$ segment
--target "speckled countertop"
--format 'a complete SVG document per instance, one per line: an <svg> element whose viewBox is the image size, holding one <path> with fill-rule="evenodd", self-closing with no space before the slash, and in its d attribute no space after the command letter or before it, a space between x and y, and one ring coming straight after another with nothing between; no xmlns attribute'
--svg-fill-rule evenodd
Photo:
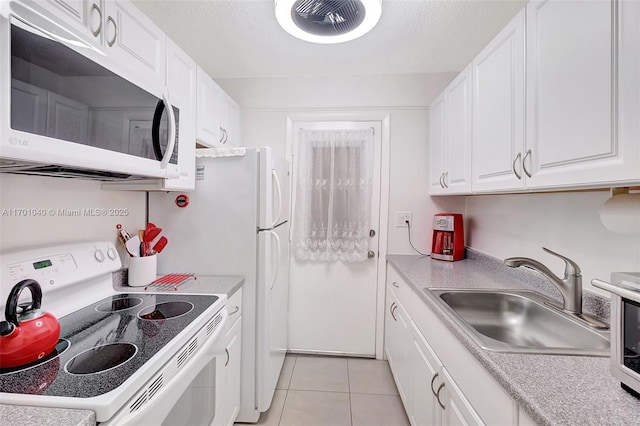
<svg viewBox="0 0 640 426"><path fill-rule="evenodd" d="M0 424L4 425L37 426L45 425L50 426L67 426L71 425L78 426L92 426L96 424L95 413L89 410L81 410L54 408L33 407L9 405L2 404L0 407Z"/></svg>
<svg viewBox="0 0 640 426"><path fill-rule="evenodd" d="M504 289L532 289L559 301L560 295L555 287L537 274L504 266L500 260L469 250L467 259L452 263L432 260L424 256L400 255L388 255L387 259L416 291L424 302L486 369L515 401L540 425L640 425L640 401L621 389L618 382L609 374L609 358L595 357L499 353L486 350L475 343L469 336L440 306L428 288L481 288ZM608 304L605 300L585 291L584 310L608 319Z"/></svg>
<svg viewBox="0 0 640 426"><path fill-rule="evenodd" d="M157 289L158 288L149 289L145 291L145 287L129 287L126 283L127 273L125 268L114 273L114 290L121 292L171 292L201 294L225 294L229 297L238 290L244 283L244 277L240 276L202 276L198 275L196 279L191 279L176 287L175 290L171 288Z"/></svg>
<svg viewBox="0 0 640 426"><path fill-rule="evenodd" d="M39 426L43 425L54 426L92 426L96 424L95 413L89 410L63 409L0 404L0 424L5 425L14 424L24 426ZM225 294L230 297L244 284L244 278L240 276L198 276L196 280L190 280L176 287L176 290L170 289L160 290L154 289L153 292L171 292L201 294ZM113 274L113 287L115 291L128 293L145 292L144 287L130 287L126 285L126 268Z"/></svg>

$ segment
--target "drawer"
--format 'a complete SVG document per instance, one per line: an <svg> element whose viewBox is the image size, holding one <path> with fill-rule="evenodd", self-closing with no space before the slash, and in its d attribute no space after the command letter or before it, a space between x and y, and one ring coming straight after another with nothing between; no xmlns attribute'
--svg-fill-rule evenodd
<svg viewBox="0 0 640 426"><path fill-rule="evenodd" d="M229 327L233 326L234 324L242 314L242 288L240 288L228 298L227 302L227 306L229 317Z"/></svg>
<svg viewBox="0 0 640 426"><path fill-rule="evenodd" d="M399 301L405 308L410 313L412 309L411 304L414 297L414 292L412 288L400 275L393 267L392 265L388 263L387 272L387 284Z"/></svg>

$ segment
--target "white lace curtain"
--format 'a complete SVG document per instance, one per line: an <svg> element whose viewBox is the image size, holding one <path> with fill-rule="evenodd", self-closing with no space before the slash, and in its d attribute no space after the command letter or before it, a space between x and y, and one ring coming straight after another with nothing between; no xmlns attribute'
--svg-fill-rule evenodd
<svg viewBox="0 0 640 426"><path fill-rule="evenodd" d="M295 258L301 260L358 262L366 259L368 250L371 210L371 198L373 171L373 129L365 130L300 130L298 142L297 169L293 230L292 251Z"/></svg>

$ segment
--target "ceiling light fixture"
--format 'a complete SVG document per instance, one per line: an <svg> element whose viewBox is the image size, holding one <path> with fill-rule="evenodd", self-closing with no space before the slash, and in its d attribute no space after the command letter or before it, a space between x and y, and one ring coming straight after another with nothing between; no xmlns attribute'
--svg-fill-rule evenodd
<svg viewBox="0 0 640 426"><path fill-rule="evenodd" d="M310 42L324 44L331 44L349 41L357 38L369 32L379 21L382 9L381 4L382 0L275 0L275 11L278 22L288 33L300 39Z"/></svg>

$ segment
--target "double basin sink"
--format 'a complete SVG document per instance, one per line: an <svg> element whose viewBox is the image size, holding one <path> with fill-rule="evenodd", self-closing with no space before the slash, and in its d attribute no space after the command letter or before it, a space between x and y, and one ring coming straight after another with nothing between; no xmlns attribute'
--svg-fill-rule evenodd
<svg viewBox="0 0 640 426"><path fill-rule="evenodd" d="M610 356L609 332L592 327L564 312L551 306L552 301L535 292L524 290L479 290L431 289L430 291L448 314L477 344L486 349L498 352L601 356Z"/></svg>

